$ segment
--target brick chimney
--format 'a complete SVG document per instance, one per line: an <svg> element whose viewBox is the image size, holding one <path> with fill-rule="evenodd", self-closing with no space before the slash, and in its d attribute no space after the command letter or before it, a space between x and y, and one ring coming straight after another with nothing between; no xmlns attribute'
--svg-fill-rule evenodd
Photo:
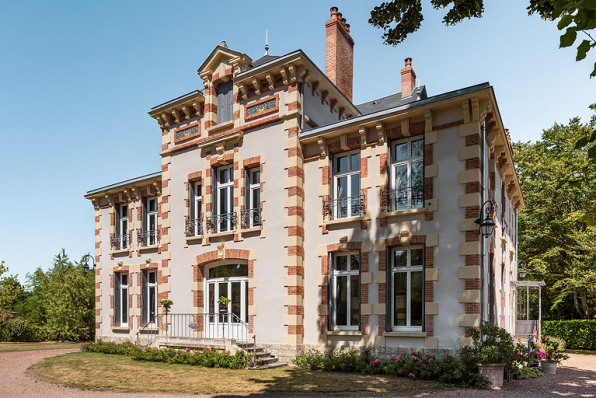
<svg viewBox="0 0 596 398"><path fill-rule="evenodd" d="M331 7L331 18L326 23L326 75L343 93L352 102L353 82L353 52L354 42L350 34L350 26L338 11L337 7Z"/></svg>
<svg viewBox="0 0 596 398"><path fill-rule="evenodd" d="M416 86L416 75L414 71L411 66L412 62L412 58L405 58L405 67L401 70L402 90L401 94L402 98L411 95L411 94Z"/></svg>

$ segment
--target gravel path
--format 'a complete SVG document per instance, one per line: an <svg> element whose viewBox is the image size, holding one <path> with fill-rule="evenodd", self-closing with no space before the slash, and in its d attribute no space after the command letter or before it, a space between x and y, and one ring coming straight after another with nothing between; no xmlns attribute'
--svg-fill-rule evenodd
<svg viewBox="0 0 596 398"><path fill-rule="evenodd" d="M563 367L559 369L557 375L546 376L535 379L510 382L500 389L482 391L474 390L461 390L447 391L430 394L422 394L417 396L442 397L472 397L477 398L498 396L531 398L546 397L575 397L596 398L596 355L570 355L570 359L564 362ZM109 391L87 391L61 386L37 379L31 374L27 370L31 365L49 357L77 351L78 349L0 353L0 397L4 398L23 397L84 397L109 398L116 397L129 398L202 397L198 395L166 394L154 393L129 393ZM391 393L356 393L347 395L352 397L381 396L396 396ZM336 397L344 395L332 394L316 394L309 397ZM290 394L270 394L273 396L293 397L298 395ZM248 396L264 396L269 394L254 394Z"/></svg>

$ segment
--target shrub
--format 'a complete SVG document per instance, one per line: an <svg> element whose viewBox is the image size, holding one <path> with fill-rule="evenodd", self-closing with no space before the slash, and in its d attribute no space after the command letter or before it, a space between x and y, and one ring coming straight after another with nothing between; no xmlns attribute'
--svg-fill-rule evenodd
<svg viewBox="0 0 596 398"><path fill-rule="evenodd" d="M3 324L0 325L0 341L9 342L25 342L38 341L36 333L37 328L32 325L27 321L23 319L15 317L11 317L4 320Z"/></svg>
<svg viewBox="0 0 596 398"><path fill-rule="evenodd" d="M522 379L526 379L535 378L539 377L544 376L544 373L539 370L538 368L522 367L519 372L519 378Z"/></svg>
<svg viewBox="0 0 596 398"><path fill-rule="evenodd" d="M370 347L366 347L360 351L356 350L339 350L323 352L315 351L308 351L297 356L293 362L295 366L301 369L310 371L319 370L368 374L388 374L400 377L415 378L425 380L435 380L445 383L463 386L469 386L479 388L485 388L490 384L486 378L472 369L467 368L462 361L450 355L440 360L432 356L412 355L396 356L392 355L387 359L380 359L372 355Z"/></svg>
<svg viewBox="0 0 596 398"><path fill-rule="evenodd" d="M488 322L482 322L479 328L471 328L469 332L472 339L472 345L464 347L460 350L460 357L468 368L477 368L476 364L505 364L506 369L512 369L516 366L520 359L513 342L513 338L509 332L503 328Z"/></svg>
<svg viewBox="0 0 596 398"><path fill-rule="evenodd" d="M596 320L561 320L557 321L542 321L542 336L551 336L560 338L565 342L568 349L577 349L596 350Z"/></svg>
<svg viewBox="0 0 596 398"><path fill-rule="evenodd" d="M237 369L244 369L249 365L250 357L245 352L239 351L234 355L208 347L201 350L181 349L168 348L160 349L148 347L138 347L128 341L123 343L105 342L98 340L97 342L85 343L82 347L82 351L131 356L134 360L156 362L162 362L174 364L184 364L196 366Z"/></svg>
<svg viewBox="0 0 596 398"><path fill-rule="evenodd" d="M545 354L543 360L550 362L554 362L558 363L570 357L562 352L565 348L565 344L563 340L555 337L549 336L545 336L541 339L544 346L544 352Z"/></svg>

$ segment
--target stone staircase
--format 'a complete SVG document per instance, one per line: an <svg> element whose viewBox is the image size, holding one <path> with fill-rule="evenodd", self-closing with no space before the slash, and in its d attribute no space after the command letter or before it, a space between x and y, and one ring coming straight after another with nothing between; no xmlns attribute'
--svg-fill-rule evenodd
<svg viewBox="0 0 596 398"><path fill-rule="evenodd" d="M259 347L255 347L254 343L241 343L237 346L252 355L254 352L255 358L256 367L249 366L249 370L257 370L270 369L274 368L287 366L287 363L280 362L279 359L270 353Z"/></svg>

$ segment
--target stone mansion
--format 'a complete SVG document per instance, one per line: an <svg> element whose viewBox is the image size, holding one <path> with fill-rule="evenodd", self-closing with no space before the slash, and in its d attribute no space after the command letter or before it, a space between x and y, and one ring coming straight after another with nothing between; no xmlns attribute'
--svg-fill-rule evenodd
<svg viewBox="0 0 596 398"><path fill-rule="evenodd" d="M470 341L467 330L488 319L513 332L515 325L515 290L511 282L517 279L517 216L524 203L514 166L511 140L502 120L492 86L488 82L435 95L426 87L417 85L411 57L405 60L397 93L357 105L352 102L354 40L345 19L335 6L326 24L326 63L324 72L300 49L281 56L267 55L255 60L221 42L197 69L204 86L152 108L148 114L157 121L162 138L160 171L89 191L85 196L95 209L96 337L106 340L137 339L153 332L169 338L250 340L256 334L258 344L287 357L307 347L361 346L370 344L381 353L404 350L454 350ZM489 237L479 234L478 219L484 217L486 203L496 226ZM160 302L166 298L174 301L165 320Z"/></svg>

